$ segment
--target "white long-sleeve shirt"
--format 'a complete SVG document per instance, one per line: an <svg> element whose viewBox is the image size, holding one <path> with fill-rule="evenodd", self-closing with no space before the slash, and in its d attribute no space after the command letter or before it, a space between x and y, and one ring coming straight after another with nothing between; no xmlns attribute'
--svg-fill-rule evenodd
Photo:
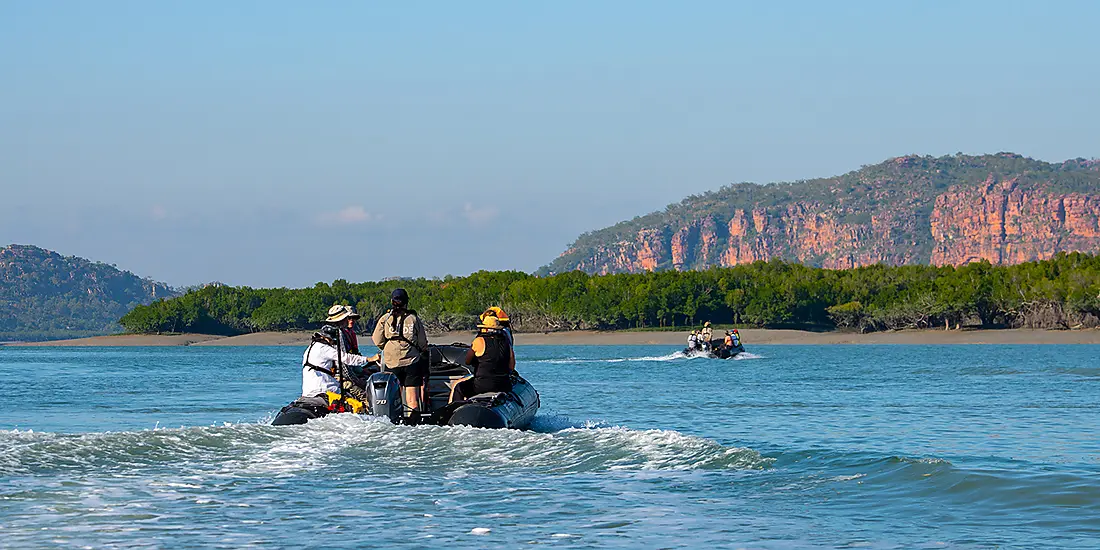
<svg viewBox="0 0 1100 550"><path fill-rule="evenodd" d="M307 364L316 366L334 373L336 372L337 351L335 347L321 342L316 342L311 344L303 355L302 386L302 395L309 397L316 396L327 392L342 393L335 377L326 373L310 368ZM369 358L349 353L343 353L341 357L344 364L356 366L366 365L370 362Z"/></svg>

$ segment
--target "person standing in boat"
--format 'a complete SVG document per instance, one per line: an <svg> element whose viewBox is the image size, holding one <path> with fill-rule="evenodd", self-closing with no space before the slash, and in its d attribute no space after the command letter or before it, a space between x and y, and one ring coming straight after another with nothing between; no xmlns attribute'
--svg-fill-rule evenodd
<svg viewBox="0 0 1100 550"><path fill-rule="evenodd" d="M401 382L405 404L411 411L421 411L426 402L424 391L425 383L429 373L429 356L427 335L424 326L414 310L408 309L409 295L403 288L397 288L391 294L392 309L379 318L372 335L372 340L382 351L382 359L385 367L393 372Z"/></svg>
<svg viewBox="0 0 1100 550"><path fill-rule="evenodd" d="M497 316L486 316L478 326L479 331L466 355L465 363L474 367L474 376L470 395L494 392L508 392L512 390L511 376L515 369L515 355L511 344Z"/></svg>
<svg viewBox="0 0 1100 550"><path fill-rule="evenodd" d="M700 333L699 341L703 349L709 351L711 347L711 340L713 336L710 322L706 321Z"/></svg>
<svg viewBox="0 0 1100 550"><path fill-rule="evenodd" d="M353 367L364 367L379 360L379 356L365 357L338 349L338 341L341 337L340 330L336 325L326 325L311 338L311 342L303 356L302 381L302 396L306 398L326 398L329 392L342 395L343 392L336 378L338 367L341 363Z"/></svg>
<svg viewBox="0 0 1100 550"><path fill-rule="evenodd" d="M354 329L354 323L361 317L352 306L338 304L331 307L328 311L328 316L324 322L337 326L340 330L344 350L353 354L360 354L356 333Z"/></svg>

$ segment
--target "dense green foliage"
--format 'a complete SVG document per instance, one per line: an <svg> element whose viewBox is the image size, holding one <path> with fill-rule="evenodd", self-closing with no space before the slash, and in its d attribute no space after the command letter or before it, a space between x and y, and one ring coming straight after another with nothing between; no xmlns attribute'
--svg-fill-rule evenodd
<svg viewBox="0 0 1100 550"><path fill-rule="evenodd" d="M610 227L582 234L569 248L567 252L540 270L540 274L560 273L576 269L581 261L595 256L598 249L626 241L633 241L642 229L656 229L668 232L708 216L720 221L720 227L738 211L759 208L781 216L792 203L800 202L830 207L844 223L869 223L873 215L882 216L885 211L904 205L914 222L906 228L898 228L897 242L912 243L914 254L924 262L931 256L932 240L927 229L935 198L952 187L967 188L979 186L992 176L996 180L1015 178L1022 189L1041 187L1055 193L1085 192L1096 193L1100 188L1100 162L1077 158L1056 165L1010 153L973 156L960 154L942 157L922 156L899 157L835 177L769 184L743 183L732 184L715 191L690 196L678 203L668 205L664 210L633 218ZM721 233L712 248L719 250L726 246ZM659 270L673 267L667 264L658 266Z"/></svg>
<svg viewBox="0 0 1100 550"><path fill-rule="evenodd" d="M0 249L0 340L39 340L86 336L119 332L118 318L137 305L150 302L158 297L175 296L175 292L166 285L142 278L109 265L74 257L66 257L34 246L12 245Z"/></svg>
<svg viewBox="0 0 1100 550"><path fill-rule="evenodd" d="M355 304L364 317L364 328L386 309L391 288L402 286L411 293L412 303L431 328L438 330L473 328L477 315L489 305L502 305L511 315L518 331L565 330L583 328L618 329L697 324L703 320L766 327L850 327L865 330L956 325L1057 327L1096 326L1100 317L1100 257L1062 253L1052 260L1005 266L976 263L961 267L910 266L892 267L879 265L846 270L827 270L779 261L687 272L672 271L594 276L575 271L542 278L519 272L479 272L465 277L351 284L342 280L305 289L255 289L244 287L211 286L134 309L120 320L127 330L140 333L178 331L226 334L256 331L316 328L330 305L337 303Z"/></svg>

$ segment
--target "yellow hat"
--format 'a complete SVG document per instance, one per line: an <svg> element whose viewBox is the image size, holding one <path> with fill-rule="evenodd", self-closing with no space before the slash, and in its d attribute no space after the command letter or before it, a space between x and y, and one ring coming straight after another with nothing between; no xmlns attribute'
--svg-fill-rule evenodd
<svg viewBox="0 0 1100 550"><path fill-rule="evenodd" d="M488 317L495 317L499 320L505 322L510 321L508 314L501 308L497 306L492 306L480 315L479 319L483 321Z"/></svg>
<svg viewBox="0 0 1100 550"><path fill-rule="evenodd" d="M478 328L489 329L501 329L502 327L497 317L493 316L487 316L481 319L481 324L476 325Z"/></svg>
<svg viewBox="0 0 1100 550"><path fill-rule="evenodd" d="M708 321L704 323L704 327L708 327L712 324Z"/></svg>

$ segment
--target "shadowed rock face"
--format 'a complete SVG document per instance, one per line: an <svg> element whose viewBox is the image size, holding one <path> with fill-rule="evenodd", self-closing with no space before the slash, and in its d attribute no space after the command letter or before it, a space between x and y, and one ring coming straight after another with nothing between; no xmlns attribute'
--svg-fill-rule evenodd
<svg viewBox="0 0 1100 550"><path fill-rule="evenodd" d="M892 265L923 263L959 265L985 259L994 264L1009 264L1050 258L1059 251L1100 252L1100 164L1080 159L1054 165L1003 152L995 156L901 157L835 178L774 185L737 184L713 193L693 197L659 212L583 236L543 271L553 273L575 269L601 274L666 269L699 269L779 259L794 260L811 265L839 269L882 263Z"/></svg>

